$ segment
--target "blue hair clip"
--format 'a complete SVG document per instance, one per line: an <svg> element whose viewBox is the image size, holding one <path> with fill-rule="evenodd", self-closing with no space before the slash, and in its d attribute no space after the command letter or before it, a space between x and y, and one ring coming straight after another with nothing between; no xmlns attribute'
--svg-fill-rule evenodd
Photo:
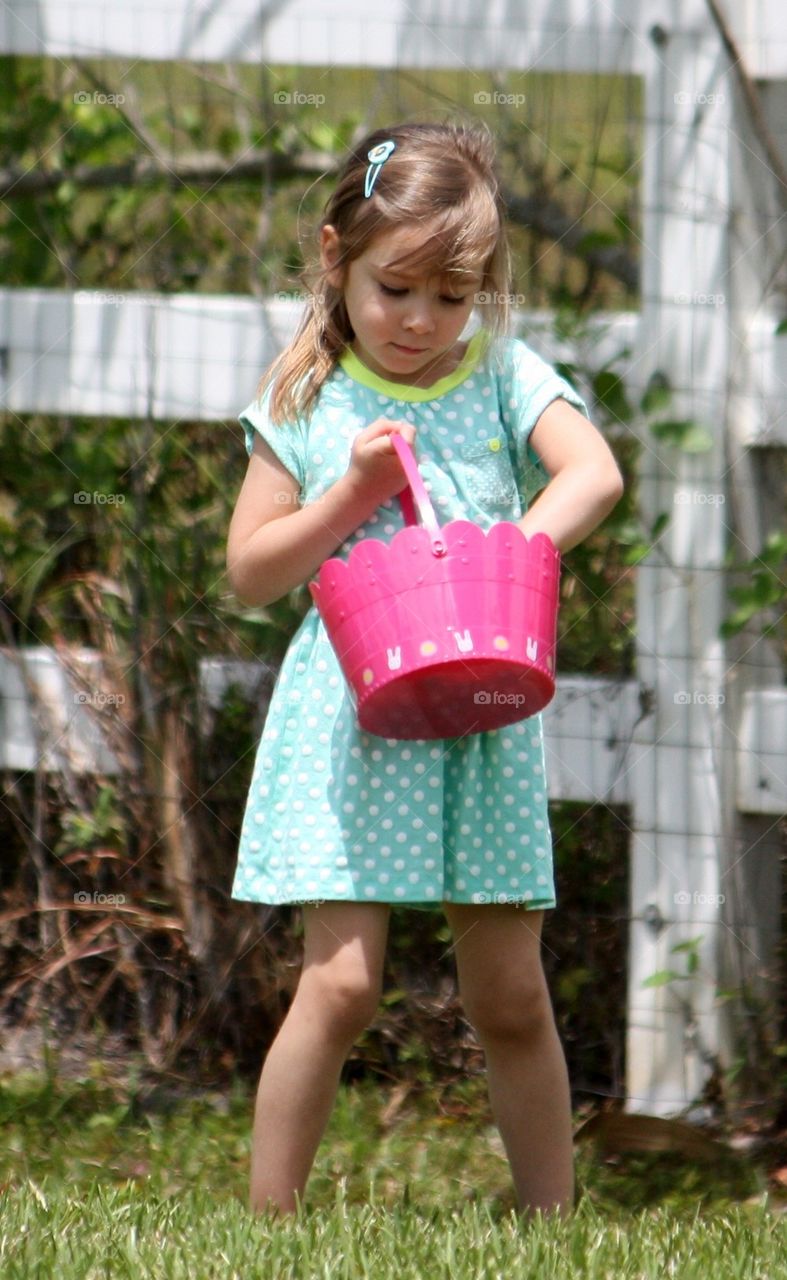
<svg viewBox="0 0 787 1280"><path fill-rule="evenodd" d="M366 173L364 189L364 194L367 199L371 196L380 170L395 149L396 143L391 140L386 140L369 150L367 157L370 163Z"/></svg>

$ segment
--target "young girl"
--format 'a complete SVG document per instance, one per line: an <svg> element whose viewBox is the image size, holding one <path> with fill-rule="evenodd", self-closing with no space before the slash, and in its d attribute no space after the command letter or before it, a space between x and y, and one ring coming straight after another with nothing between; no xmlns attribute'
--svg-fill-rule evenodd
<svg viewBox="0 0 787 1280"><path fill-rule="evenodd" d="M413 448L441 523L464 517L485 528L503 519L516 521L527 535L543 530L565 552L593 531L623 491L617 464L574 391L520 340L502 337L511 290L503 215L490 136L477 127L412 123L376 131L359 143L344 166L320 226L320 265L302 326L261 383L261 398L241 415L250 459L228 537L228 570L234 591L248 605L265 606L314 576L322 562L372 535L387 541L404 524L397 495L406 481L389 436L398 431ZM303 904L304 965L294 1001L264 1062L255 1109L250 1197L253 1210L293 1212L302 1196L349 1049L377 1012L391 905L444 911L453 933L460 995L485 1053L491 1107L503 1138L521 1210L569 1210L573 1203L572 1130L567 1071L539 958L543 912L555 905L541 722L538 716L502 729L437 742L388 740L360 731L340 667L315 608L308 610L284 658L261 737L243 824L233 898L273 904ZM469 321L482 324L467 338Z"/></svg>

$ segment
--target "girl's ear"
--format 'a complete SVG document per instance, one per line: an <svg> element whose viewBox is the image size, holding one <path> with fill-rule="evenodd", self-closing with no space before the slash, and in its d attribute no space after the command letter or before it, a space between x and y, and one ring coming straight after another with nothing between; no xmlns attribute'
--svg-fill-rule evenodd
<svg viewBox="0 0 787 1280"><path fill-rule="evenodd" d="M336 265L338 259L340 255L340 239L337 231L331 224L325 224L320 231L320 254L321 264L326 274L326 281L336 288L342 288L344 280L344 268Z"/></svg>

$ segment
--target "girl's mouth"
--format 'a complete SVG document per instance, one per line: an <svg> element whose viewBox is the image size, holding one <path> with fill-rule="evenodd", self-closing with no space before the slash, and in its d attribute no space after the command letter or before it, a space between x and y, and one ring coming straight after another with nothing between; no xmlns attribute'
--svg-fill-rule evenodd
<svg viewBox="0 0 787 1280"><path fill-rule="evenodd" d="M422 354L429 350L426 348L414 348L398 343L392 343L396 348L406 354Z"/></svg>

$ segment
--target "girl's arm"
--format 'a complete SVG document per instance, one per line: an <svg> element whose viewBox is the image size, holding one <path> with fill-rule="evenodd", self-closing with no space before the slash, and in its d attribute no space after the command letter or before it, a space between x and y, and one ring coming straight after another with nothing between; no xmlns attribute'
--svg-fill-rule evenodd
<svg viewBox="0 0 787 1280"><path fill-rule="evenodd" d="M529 441L550 476L550 481L518 524L527 537L537 532L546 532L562 552L566 552L582 541L614 507L623 493L623 480L613 455L600 432L564 399L556 399L543 411L531 433Z"/></svg>
<svg viewBox="0 0 787 1280"><path fill-rule="evenodd" d="M346 473L317 500L300 508L298 483L260 436L256 436L247 471L231 521L227 547L228 576L234 592L243 604L265 607L310 578L322 564L382 503L405 487L404 473L388 436L398 429L412 446L415 434L412 425L380 419L360 432L353 443L351 461Z"/></svg>

